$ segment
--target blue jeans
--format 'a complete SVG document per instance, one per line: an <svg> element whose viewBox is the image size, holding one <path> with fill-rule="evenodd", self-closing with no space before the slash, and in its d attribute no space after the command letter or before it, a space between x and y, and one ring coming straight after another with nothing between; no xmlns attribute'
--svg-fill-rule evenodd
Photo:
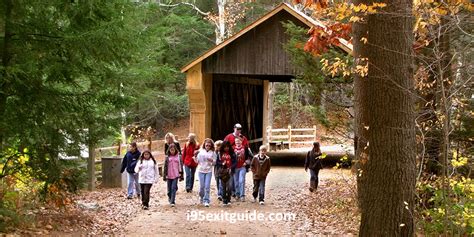
<svg viewBox="0 0 474 237"><path fill-rule="evenodd" d="M246 168L244 167L240 167L242 168L236 168L235 171L234 177L235 193L237 197L245 197L245 182Z"/></svg>
<svg viewBox="0 0 474 237"><path fill-rule="evenodd" d="M193 189L194 181L195 177L196 167L192 167L184 166L185 171L186 175L186 181L185 179L186 186L186 190L191 190Z"/></svg>
<svg viewBox="0 0 474 237"><path fill-rule="evenodd" d="M212 176L212 172L207 173L203 173L199 172L200 189L199 193L200 199L203 203L210 203L210 185Z"/></svg>
<svg viewBox="0 0 474 237"><path fill-rule="evenodd" d="M167 179L167 191L168 199L170 204L175 204L176 193L178 189L178 178L174 178L176 179Z"/></svg>
<svg viewBox="0 0 474 237"><path fill-rule="evenodd" d="M216 183L217 195L221 197L222 197L222 186L220 178L217 175L217 169L214 169L214 175Z"/></svg>
<svg viewBox="0 0 474 237"><path fill-rule="evenodd" d="M127 191L128 197L132 197L134 193L134 185L135 187L135 194L140 195L141 191L140 190L140 186L138 182L138 173L132 173L134 174L128 173L127 172L128 182L128 186Z"/></svg>
<svg viewBox="0 0 474 237"><path fill-rule="evenodd" d="M218 196L223 197L223 185L222 180L218 178L217 186L218 192Z"/></svg>
<svg viewBox="0 0 474 237"><path fill-rule="evenodd" d="M265 191L265 183L266 179L258 179L260 180L254 179L253 193L253 197L256 199L258 196L259 200L260 201L264 201Z"/></svg>
<svg viewBox="0 0 474 237"><path fill-rule="evenodd" d="M310 171L310 188L316 190L318 186L318 179L319 169L313 170L314 169L309 169Z"/></svg>

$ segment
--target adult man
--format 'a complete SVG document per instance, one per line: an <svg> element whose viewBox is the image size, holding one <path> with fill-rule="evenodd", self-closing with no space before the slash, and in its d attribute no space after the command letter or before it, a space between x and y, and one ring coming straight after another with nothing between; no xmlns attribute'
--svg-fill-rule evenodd
<svg viewBox="0 0 474 237"><path fill-rule="evenodd" d="M236 201L245 201L245 176L250 166L250 161L253 156L250 151L249 144L247 139L241 132L242 128L241 124L237 123L234 126L234 132L229 134L225 137L224 141L228 141L232 146L234 150L236 149L240 150L240 159L238 155L237 160L240 160L242 161L236 165L239 166L236 168L232 178L231 184L231 188L232 196L238 200ZM236 137L239 142L239 147L236 147Z"/></svg>
<svg viewBox="0 0 474 237"><path fill-rule="evenodd" d="M235 146L235 139L236 137L240 137L242 141L242 145L247 149L249 148L249 144L247 138L242 134L241 133L242 128L241 124L237 123L234 126L234 132L229 134L225 137L224 141L229 141L234 148Z"/></svg>
<svg viewBox="0 0 474 237"><path fill-rule="evenodd" d="M138 173L135 173L135 167L139 158L141 154L141 152L137 150L137 145L134 141L130 145L129 151L126 153L122 161L121 173L123 173L127 169L128 181L127 198L130 199L133 197L134 191L133 187L135 186L136 193L139 198L140 196L140 186L138 182Z"/></svg>

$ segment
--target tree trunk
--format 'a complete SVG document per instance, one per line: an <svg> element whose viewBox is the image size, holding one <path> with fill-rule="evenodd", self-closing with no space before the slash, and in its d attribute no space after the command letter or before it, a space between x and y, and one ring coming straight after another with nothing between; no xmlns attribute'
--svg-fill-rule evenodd
<svg viewBox="0 0 474 237"><path fill-rule="evenodd" d="M273 129L273 121L274 113L273 109L275 88L274 87L274 82L269 82L269 89L268 106L268 125L272 127Z"/></svg>
<svg viewBox="0 0 474 237"><path fill-rule="evenodd" d="M360 193L361 222L359 235L364 236L414 236L414 227L413 212L415 192L416 173L415 156L415 133L413 89L413 54L412 50L413 34L412 0L383 0L388 6L367 17L367 30L368 34L367 55L369 66L367 82L363 84L365 94L362 100L363 111L368 121L367 133L368 141L368 157L362 175ZM371 2L364 0L360 2L370 6ZM355 45L364 43L357 40L353 40Z"/></svg>
<svg viewBox="0 0 474 237"><path fill-rule="evenodd" d="M4 0L3 2L5 10L4 14L5 18L4 25L4 34L2 54L2 65L3 67L1 73L0 88L2 88L0 91L0 151L4 150L3 149L4 137L4 130L3 128L4 124L3 120L6 109L6 103L8 95L8 80L6 79L7 75L6 71L9 66L11 58L11 52L10 54L11 46L11 39L12 35L11 28L12 2L11 0Z"/></svg>
<svg viewBox="0 0 474 237"><path fill-rule="evenodd" d="M367 142L368 140L368 132L366 128L368 128L368 114L367 109L368 105L367 94L367 77L358 73L354 73L354 118L355 116L354 125L354 140L355 156L357 161L355 166L357 177L359 206L361 206L360 200L364 199L365 191L363 186L365 177L366 167L368 156ZM362 38L368 39L367 29L368 31L367 22L355 22L352 27L353 39L353 47L354 65L366 65L366 61L363 60L367 58L367 44L364 44ZM361 0L357 0L353 3L357 5L362 3Z"/></svg>
<svg viewBox="0 0 474 237"><path fill-rule="evenodd" d="M216 30L216 45L221 43L225 38L226 27L225 24L225 10L226 0L219 0L217 1L218 7L218 26Z"/></svg>

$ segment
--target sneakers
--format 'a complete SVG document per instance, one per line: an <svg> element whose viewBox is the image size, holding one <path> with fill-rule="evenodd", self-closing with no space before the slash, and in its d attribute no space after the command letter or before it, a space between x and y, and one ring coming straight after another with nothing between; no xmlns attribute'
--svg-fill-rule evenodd
<svg viewBox="0 0 474 237"><path fill-rule="evenodd" d="M245 202L245 196L241 196L243 197L240 197L240 202Z"/></svg>
<svg viewBox="0 0 474 237"><path fill-rule="evenodd" d="M206 207L209 207L210 206L209 203L204 203L205 208Z"/></svg>
<svg viewBox="0 0 474 237"><path fill-rule="evenodd" d="M175 207L175 203L171 203L170 205L171 207Z"/></svg>
<svg viewBox="0 0 474 237"><path fill-rule="evenodd" d="M127 199L132 199L134 197L131 196L127 196Z"/></svg>
<svg viewBox="0 0 474 237"><path fill-rule="evenodd" d="M260 205L264 205L264 201L260 201L259 203Z"/></svg>
<svg viewBox="0 0 474 237"><path fill-rule="evenodd" d="M254 197L253 201L251 202L256 203L257 202L257 198Z"/></svg>
<svg viewBox="0 0 474 237"><path fill-rule="evenodd" d="M224 199L220 196L218 196L218 200L221 201Z"/></svg>
<svg viewBox="0 0 474 237"><path fill-rule="evenodd" d="M311 186L309 189L310 192L313 192L314 190Z"/></svg>
<svg viewBox="0 0 474 237"><path fill-rule="evenodd" d="M147 206L143 206L143 210L148 210L150 208Z"/></svg>

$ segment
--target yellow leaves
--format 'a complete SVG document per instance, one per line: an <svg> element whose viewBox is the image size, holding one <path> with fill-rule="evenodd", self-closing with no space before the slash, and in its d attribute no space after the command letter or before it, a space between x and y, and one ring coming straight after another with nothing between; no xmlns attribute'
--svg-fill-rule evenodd
<svg viewBox="0 0 474 237"><path fill-rule="evenodd" d="M324 58L319 61L323 64L322 71L327 75L331 75L331 77L334 77L339 74L342 73L343 76L348 76L352 73L351 72L349 68L349 63L347 59L345 60L339 59L341 58L335 57L332 62L329 62L329 60Z"/></svg>
<svg viewBox="0 0 474 237"><path fill-rule="evenodd" d="M366 77L368 74L368 65L356 65L355 69L355 73L359 74L362 77Z"/></svg>
<svg viewBox="0 0 474 237"><path fill-rule="evenodd" d="M334 9L335 10L336 20L340 21L346 18L352 14L352 11L349 4L345 3L340 3L342 4L337 4Z"/></svg>
<svg viewBox="0 0 474 237"><path fill-rule="evenodd" d="M349 20L351 22L360 22L361 20L361 18L357 16L351 16Z"/></svg>
<svg viewBox="0 0 474 237"><path fill-rule="evenodd" d="M354 12L365 12L367 10L368 6L364 4L354 5L352 3L352 8Z"/></svg>
<svg viewBox="0 0 474 237"><path fill-rule="evenodd" d="M336 3L333 7L325 9L327 16L333 17L333 20L338 21L348 20L350 22L359 22L363 21L362 15L363 16L376 13L382 8L387 6L385 3L374 3L370 5L362 4L358 4L356 5L347 3L348 2Z"/></svg>
<svg viewBox="0 0 474 237"><path fill-rule="evenodd" d="M434 9L434 12L440 15L446 15L448 14L448 10L445 10L447 9L440 7L438 7Z"/></svg>
<svg viewBox="0 0 474 237"><path fill-rule="evenodd" d="M372 5L360 4L357 5L351 4L351 8L353 11L354 12L359 13L363 13L367 14L367 13L371 14L376 13L378 9L386 7L386 4L384 3L373 3Z"/></svg>
<svg viewBox="0 0 474 237"><path fill-rule="evenodd" d="M458 158L451 160L451 165L455 168L461 167L467 165L468 161L468 158L466 157L458 157Z"/></svg>

